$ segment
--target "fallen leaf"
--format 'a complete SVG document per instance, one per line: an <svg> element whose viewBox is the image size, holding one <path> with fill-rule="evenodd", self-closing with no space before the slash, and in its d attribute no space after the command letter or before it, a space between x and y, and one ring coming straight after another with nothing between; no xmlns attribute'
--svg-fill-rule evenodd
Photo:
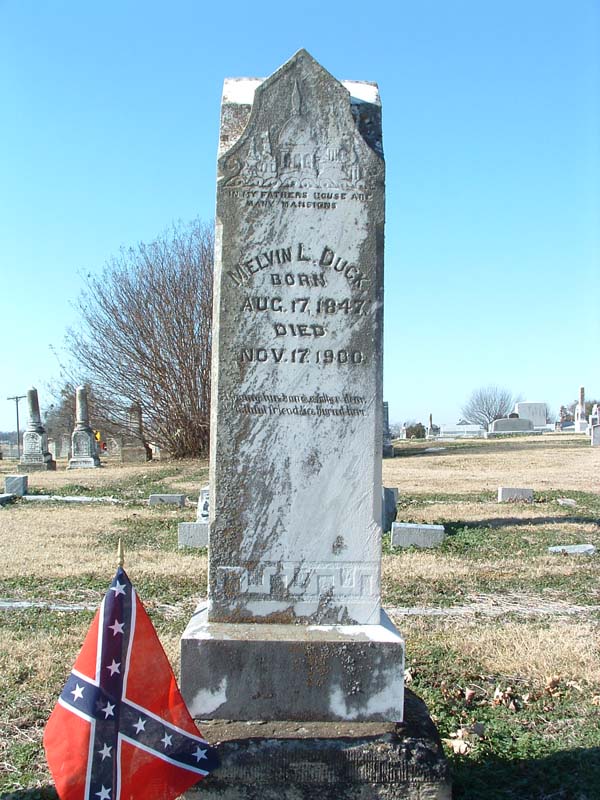
<svg viewBox="0 0 600 800"><path fill-rule="evenodd" d="M466 755L470 751L471 747L469 743L461 739L443 739L444 743L456 754L461 755Z"/></svg>
<svg viewBox="0 0 600 800"><path fill-rule="evenodd" d="M472 702L476 694L476 692L472 689L469 688L465 689L465 703L468 705Z"/></svg>

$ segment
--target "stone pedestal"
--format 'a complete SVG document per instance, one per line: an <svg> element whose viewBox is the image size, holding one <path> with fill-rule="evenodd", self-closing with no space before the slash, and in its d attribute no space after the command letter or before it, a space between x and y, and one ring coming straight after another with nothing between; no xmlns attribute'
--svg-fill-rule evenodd
<svg viewBox="0 0 600 800"><path fill-rule="evenodd" d="M202 721L201 726L204 737L216 744L222 766L185 795L186 800L452 800L450 772L439 737L424 703L408 689L405 700L405 718L403 723L274 723L268 724Z"/></svg>
<svg viewBox="0 0 600 800"><path fill-rule="evenodd" d="M38 396L36 388L32 388L27 391L28 413L29 417L27 428L23 435L23 450L20 465L26 472L56 469L56 463L48 449L48 439L46 431L41 422Z"/></svg>
<svg viewBox="0 0 600 800"><path fill-rule="evenodd" d="M181 652L181 671L188 676L182 692L193 717L246 720L401 720L403 716L403 670L404 642L384 612L378 625L310 625L209 623L207 606L200 606L183 634Z"/></svg>
<svg viewBox="0 0 600 800"><path fill-rule="evenodd" d="M89 423L89 416L86 386L79 386L76 390L76 427L72 434L71 456L67 469L82 469L97 468L101 466L98 454L98 448L94 433Z"/></svg>

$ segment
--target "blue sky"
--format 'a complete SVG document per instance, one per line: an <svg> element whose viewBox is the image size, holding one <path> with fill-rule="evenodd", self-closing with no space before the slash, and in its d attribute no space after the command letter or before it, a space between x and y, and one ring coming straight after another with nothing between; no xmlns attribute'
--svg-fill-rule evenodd
<svg viewBox="0 0 600 800"><path fill-rule="evenodd" d="M174 220L213 219L216 151L222 81L229 76L267 76L303 46L337 78L377 81L382 97L387 186L385 369L384 388L392 422L415 419L454 423L472 389L497 382L528 400L547 401L553 409L576 398L580 384L590 396L600 397L600 4L595 0L417 0L372 4L361 2L233 2L225 3L128 1L100 3L0 0L0 321L3 341L0 374L0 429L14 428L14 404L3 399L37 385L43 407L52 401L45 387L58 377L58 365L50 347L60 350L66 327L78 323L72 305L82 286L82 275L97 272L121 246L152 239Z"/></svg>

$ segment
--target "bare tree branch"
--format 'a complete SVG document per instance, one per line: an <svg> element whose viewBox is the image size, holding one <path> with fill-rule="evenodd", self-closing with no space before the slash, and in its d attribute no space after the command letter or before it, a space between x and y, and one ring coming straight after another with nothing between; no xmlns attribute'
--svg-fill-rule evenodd
<svg viewBox="0 0 600 800"><path fill-rule="evenodd" d="M512 411L515 401L510 391L495 385L491 385L474 391L462 410L462 417L467 423L479 425L485 428L494 420L505 417Z"/></svg>
<svg viewBox="0 0 600 800"><path fill-rule="evenodd" d="M211 329L213 272L213 230L206 225L195 221L187 225L178 224L152 242L121 250L119 255L106 264L100 276L90 276L78 302L81 319L80 329L67 332L67 348L81 369L81 381L90 384L98 412L102 404L102 416L124 424L127 410L135 401L141 405L147 437L166 449L175 457L206 455L209 440Z"/></svg>

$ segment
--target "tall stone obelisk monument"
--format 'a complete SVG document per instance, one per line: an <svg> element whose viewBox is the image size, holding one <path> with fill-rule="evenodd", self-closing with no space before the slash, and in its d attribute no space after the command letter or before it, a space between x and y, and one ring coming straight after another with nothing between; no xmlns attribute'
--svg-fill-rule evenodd
<svg viewBox="0 0 600 800"><path fill-rule="evenodd" d="M403 712L403 640L380 607L381 517L384 170L379 93L375 84L337 81L303 49L266 80L227 80L224 87L218 169L211 430L209 561L209 602L193 618L182 639L182 691L197 716L235 719L400 720Z"/></svg>

